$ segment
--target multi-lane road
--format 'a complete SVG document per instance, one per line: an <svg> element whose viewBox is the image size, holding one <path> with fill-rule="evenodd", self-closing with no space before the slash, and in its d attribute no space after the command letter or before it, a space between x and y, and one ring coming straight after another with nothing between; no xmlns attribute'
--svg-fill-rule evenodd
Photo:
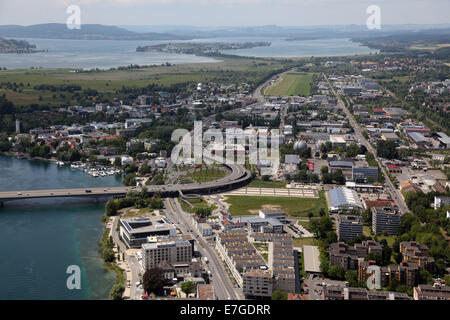
<svg viewBox="0 0 450 320"><path fill-rule="evenodd" d="M207 266L212 275L211 280L217 298L221 300L239 300L244 299L240 289L234 286L229 278L224 265L218 256L213 245L209 244L196 229L193 225L190 216L182 210L177 200L172 198L165 199L166 215L172 222L176 224L183 234L190 234L195 240L196 249L201 253L202 257L207 257L209 262Z"/></svg>
<svg viewBox="0 0 450 320"><path fill-rule="evenodd" d="M386 172L382 169L383 165L377 156L376 150L363 135L363 130L356 121L353 116L340 97L336 93L334 88L324 73L323 75L337 100L340 106L344 111L349 121L350 125L354 128L355 134L359 142L364 145L367 149L369 151L374 155L375 159L380 167L385 179L385 185L387 190L390 194L392 198L396 203L399 208L401 214L405 214L409 211L399 191L394 186Z"/></svg>
<svg viewBox="0 0 450 320"><path fill-rule="evenodd" d="M209 182L197 183L169 185L157 185L147 186L146 188L149 193L160 193L163 195L177 195L179 191L187 194L191 193L208 194L216 192L220 192L240 187L250 181L251 177L250 173L240 165L232 163L230 164L223 164L230 169L231 173L223 178ZM0 202L11 200L38 198L67 197L85 197L114 196L123 196L130 190L134 189L140 191L141 187L109 187L105 188L78 188L70 189L22 190L0 192Z"/></svg>

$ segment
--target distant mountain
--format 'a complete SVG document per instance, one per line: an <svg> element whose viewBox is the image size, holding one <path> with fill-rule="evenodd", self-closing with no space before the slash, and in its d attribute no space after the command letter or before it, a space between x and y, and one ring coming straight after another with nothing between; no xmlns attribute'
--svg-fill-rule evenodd
<svg viewBox="0 0 450 320"><path fill-rule="evenodd" d="M367 36L369 37L373 36L388 35L400 32L428 30L436 30L450 27L448 23L438 25L383 25L381 30L370 30L364 25L329 25L307 26L279 26L275 25L255 26L247 26L243 27L235 26L209 27L185 26L168 25L152 26L129 26L125 25L119 26L130 31L141 33L150 32L166 33L198 39L203 38L244 37L248 38L255 37L269 38L267 37L285 38L292 40L301 40L342 37L347 38Z"/></svg>
<svg viewBox="0 0 450 320"><path fill-rule="evenodd" d="M173 35L174 34L152 32L148 33L138 33L115 26L110 26L95 24L83 24L80 29L68 29L65 24L53 23L41 24L28 26L10 25L0 25L0 37L13 38L34 38L57 39L74 39L97 40L187 40L191 39L190 37Z"/></svg>

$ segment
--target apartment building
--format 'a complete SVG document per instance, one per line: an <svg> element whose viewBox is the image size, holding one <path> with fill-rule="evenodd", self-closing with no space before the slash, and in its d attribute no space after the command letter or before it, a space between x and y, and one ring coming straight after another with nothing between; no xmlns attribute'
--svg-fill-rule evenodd
<svg viewBox="0 0 450 320"><path fill-rule="evenodd" d="M351 240L362 234L363 227L362 220L361 216L347 215L338 215L336 219L336 232L339 240L343 239L347 240Z"/></svg>
<svg viewBox="0 0 450 320"><path fill-rule="evenodd" d="M229 230L218 234L216 238L216 248L219 254L226 264L239 286L243 288L243 274L254 269L268 268L264 260L253 245L247 240L247 234L244 230L238 229L236 230Z"/></svg>
<svg viewBox="0 0 450 320"><path fill-rule="evenodd" d="M243 279L243 286L242 284L243 293L246 299L268 299L272 296L273 288L273 283L272 274L270 271L261 269L255 269L244 273L242 277Z"/></svg>
<svg viewBox="0 0 450 320"><path fill-rule="evenodd" d="M450 286L440 285L442 284L427 285L421 284L414 288L413 294L414 300L450 300Z"/></svg>
<svg viewBox="0 0 450 320"><path fill-rule="evenodd" d="M145 270L147 270L158 267L162 262L166 262L170 265L182 263L189 264L192 260L192 245L188 240L180 239L174 240L162 240L162 241L146 243L142 244L142 248L143 266Z"/></svg>
<svg viewBox="0 0 450 320"><path fill-rule="evenodd" d="M372 214L372 231L376 234L381 234L385 233L389 235L396 235L397 233L398 226L400 222L400 216L397 210L391 205L390 206L374 207L371 208Z"/></svg>
<svg viewBox="0 0 450 320"><path fill-rule="evenodd" d="M325 300L410 300L410 297L405 293L394 292L386 291L382 291L368 290L364 288L347 287L337 286L326 286L322 292L322 299Z"/></svg>
<svg viewBox="0 0 450 320"><path fill-rule="evenodd" d="M403 261L412 263L416 263L420 267L425 269L430 272L434 272L435 265L435 261L433 257L428 256L428 247L420 244L414 241L406 241L400 243L400 252L403 257Z"/></svg>
<svg viewBox="0 0 450 320"><path fill-rule="evenodd" d="M296 266L297 252L293 250L292 239L290 243L273 241L269 243L268 252L268 266L273 275L273 290L278 290L293 293L299 291L299 276L298 269Z"/></svg>
<svg viewBox="0 0 450 320"><path fill-rule="evenodd" d="M375 266L375 261L360 261L358 265L358 281L367 281L372 275L372 280L374 284L379 283L381 287L386 287L395 279L401 284L409 287L413 287L417 285L419 280L419 266L414 263L409 263L403 262L399 265L393 265L386 267L380 267L380 272L378 273L372 269L369 271L369 266ZM374 277L379 277L378 279Z"/></svg>
<svg viewBox="0 0 450 320"><path fill-rule="evenodd" d="M358 262L364 260L368 255L372 253L381 255L382 249L380 244L372 240L368 240L353 246L349 246L342 242L334 243L330 245L329 249L330 261L330 265L337 265L341 266L346 270L354 270L358 269Z"/></svg>

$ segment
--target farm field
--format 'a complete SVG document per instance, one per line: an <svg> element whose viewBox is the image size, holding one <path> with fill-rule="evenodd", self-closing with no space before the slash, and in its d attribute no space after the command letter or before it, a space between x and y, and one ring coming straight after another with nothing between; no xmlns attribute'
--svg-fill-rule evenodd
<svg viewBox="0 0 450 320"><path fill-rule="evenodd" d="M265 93L267 95L290 96L310 96L310 86L312 82L313 74L289 73L286 74L282 75L282 79L278 81L275 85L267 89Z"/></svg>

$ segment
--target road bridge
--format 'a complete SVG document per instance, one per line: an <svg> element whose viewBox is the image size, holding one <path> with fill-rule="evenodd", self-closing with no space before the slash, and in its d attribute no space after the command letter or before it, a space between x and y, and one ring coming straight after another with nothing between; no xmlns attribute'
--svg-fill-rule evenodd
<svg viewBox="0 0 450 320"><path fill-rule="evenodd" d="M224 164L232 173L220 179L201 183L157 185L145 186L149 194L159 194L163 197L177 197L180 193L187 194L197 194L201 195L218 193L239 188L247 184L251 179L251 174L244 168L239 164ZM66 197L98 197L102 196L113 197L122 197L126 195L128 191L132 190L141 191L142 187L124 187L107 187L59 189L29 190L20 190L0 192L0 203L2 206L5 201L28 199Z"/></svg>

